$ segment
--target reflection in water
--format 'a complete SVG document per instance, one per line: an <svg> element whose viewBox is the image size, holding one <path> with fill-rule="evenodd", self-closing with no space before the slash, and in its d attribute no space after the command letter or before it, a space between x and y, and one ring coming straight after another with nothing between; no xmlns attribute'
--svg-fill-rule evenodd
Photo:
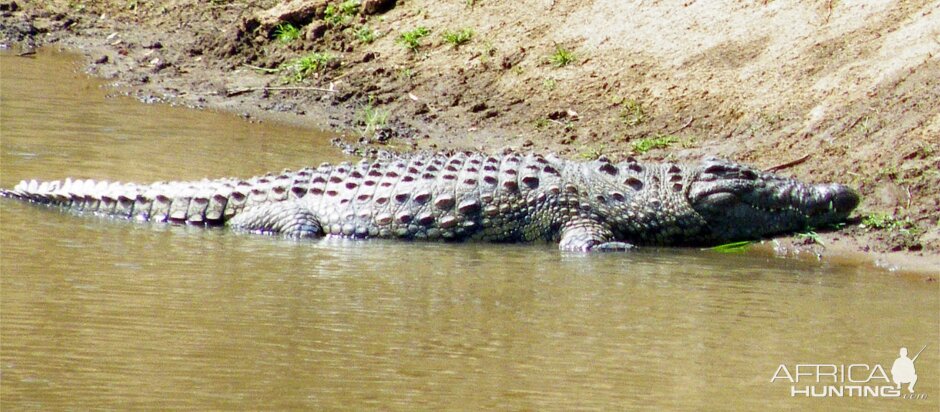
<svg viewBox="0 0 940 412"><path fill-rule="evenodd" d="M904 408L937 410L940 296L936 284L912 283L866 269L823 266L757 255L719 255L695 250L645 249L636 253L590 255L559 253L553 245L491 245L328 240L298 241L236 234L224 230L140 224L70 214L9 201L0 201L0 334L2 341L0 402L12 409L89 408L308 409L381 407L391 409L622 409L641 405L683 409L886 408L904 401L879 399L793 399L786 384L769 382L778 364L863 362L891 364L900 346L931 345L918 361L918 392L929 394L929 400L904 403ZM3 80L0 84L0 185L9 186L21 178L74 176L148 181L161 179L250 174L336 159L318 135L298 147L297 139L310 133L274 125L250 125L230 116L133 104L123 99L102 99L98 83L81 79L63 56L41 54L35 61L1 56ZM33 64L61 80L52 88Z"/></svg>

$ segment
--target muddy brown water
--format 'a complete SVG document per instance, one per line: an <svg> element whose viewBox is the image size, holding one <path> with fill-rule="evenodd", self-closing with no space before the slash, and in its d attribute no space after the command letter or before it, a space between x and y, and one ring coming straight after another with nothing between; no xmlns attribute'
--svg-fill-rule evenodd
<svg viewBox="0 0 940 412"><path fill-rule="evenodd" d="M295 241L189 227L140 224L71 214L0 199L0 406L8 410L116 408L191 409L615 409L643 408L749 410L771 408L936 410L940 396L940 297L937 284L907 279L866 267L789 260L758 253L731 255L699 250L646 248L635 253L587 255L559 253L553 245L496 245L327 240ZM342 159L328 144L329 135L267 123L254 124L228 114L142 104L129 98L109 97L105 82L82 77L77 60L44 50L32 60L0 53L0 185L7 188L24 178L59 179L68 176L144 181L254 174ZM916 362L918 399L791 397L791 383L782 378L771 382L782 363L795 374L796 364L881 365L888 371L902 345L917 350L928 345ZM879 386L878 379L857 385Z"/></svg>

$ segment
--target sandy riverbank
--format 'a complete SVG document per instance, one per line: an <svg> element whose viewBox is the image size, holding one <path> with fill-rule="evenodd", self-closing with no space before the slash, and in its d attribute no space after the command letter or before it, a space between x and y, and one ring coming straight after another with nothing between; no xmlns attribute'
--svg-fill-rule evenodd
<svg viewBox="0 0 940 412"><path fill-rule="evenodd" d="M940 1L827 2L614 2L575 0L503 2L366 1L345 13L336 1L211 1L177 0L162 2L99 1L79 6L67 1L36 2L0 0L2 43L19 50L46 44L85 54L90 74L113 80L115 87L140 99L233 111L254 119L275 119L307 126L344 131L354 150L448 149L550 151L574 158L639 156L648 159L693 159L706 155L721 156L767 168L795 162L780 173L809 181L837 181L858 187L865 199L853 223L840 231L778 239L778 253L839 259L859 257L887 268L940 272L940 12ZM401 40L401 34L423 27L429 32L411 50ZM297 59L313 56L318 68L300 72L292 69ZM470 30L467 42L456 46L444 34ZM298 35L278 37L289 23Z"/></svg>

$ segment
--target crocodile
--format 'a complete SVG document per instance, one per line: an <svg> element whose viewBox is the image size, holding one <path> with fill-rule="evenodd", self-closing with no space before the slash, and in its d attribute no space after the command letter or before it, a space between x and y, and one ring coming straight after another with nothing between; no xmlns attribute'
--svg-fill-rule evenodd
<svg viewBox="0 0 940 412"><path fill-rule="evenodd" d="M588 162L566 160L551 155L458 153L454 154L420 154L352 163L328 164L245 179L229 178L184 182L162 182L143 184L87 180L23 181L12 189L0 189L0 196L56 206L64 209L143 221L227 227L246 232L304 238L330 237L446 240L476 240L497 242L554 241L564 251L627 250L639 245L702 246L762 238L843 222L860 201L857 192L841 184L809 184L744 165L711 157L687 164L641 162L631 157L616 163L604 158Z"/></svg>

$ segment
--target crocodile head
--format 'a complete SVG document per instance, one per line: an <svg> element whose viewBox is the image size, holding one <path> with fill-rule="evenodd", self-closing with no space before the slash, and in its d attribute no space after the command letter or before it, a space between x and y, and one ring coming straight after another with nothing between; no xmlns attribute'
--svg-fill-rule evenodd
<svg viewBox="0 0 940 412"><path fill-rule="evenodd" d="M699 165L689 189L688 198L693 209L704 219L706 226L701 234L704 241L715 242L754 239L781 233L797 231L838 223L845 220L859 202L859 195L847 186L836 184L808 184L753 169L747 166L716 159L707 159Z"/></svg>

